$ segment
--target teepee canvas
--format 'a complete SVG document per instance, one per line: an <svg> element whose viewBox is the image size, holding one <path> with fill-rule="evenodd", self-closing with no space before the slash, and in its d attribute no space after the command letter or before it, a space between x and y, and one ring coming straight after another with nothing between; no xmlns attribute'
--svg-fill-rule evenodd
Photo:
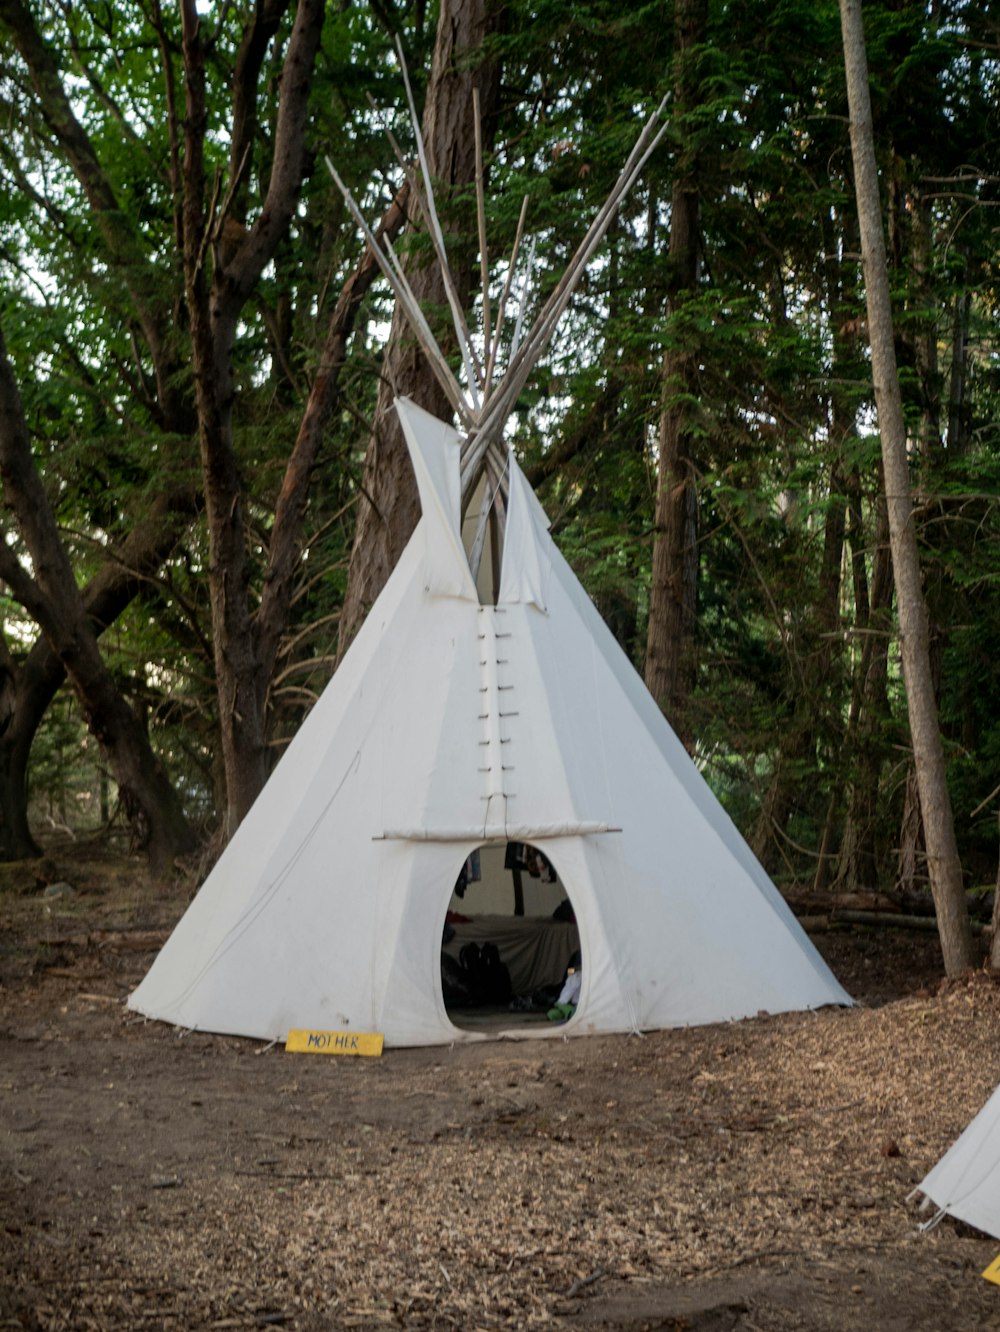
<svg viewBox="0 0 1000 1332"><path fill-rule="evenodd" d="M850 1002L710 791L550 538L544 514L501 434L507 414L613 211L611 207L583 243L570 271L494 383L504 302L477 355L459 310L452 307L469 381L460 389L432 340L395 257L375 249L456 410L459 431L404 399L397 402L420 491L422 519L340 667L129 1004L139 1012L189 1028L281 1040L293 1028L381 1032L388 1046L446 1043L482 1034L454 1026L442 999L442 933L456 878L475 849L527 843L545 854L573 904L583 962L580 1001L566 1026L520 1026L515 1034L635 1031ZM500 552L498 584L482 598L475 577L490 524ZM653 121L640 138L611 199L620 201L655 141ZM462 540L462 514L484 474L482 513L469 551ZM442 266L446 262L428 174L424 177L424 214Z"/></svg>
<svg viewBox="0 0 1000 1332"><path fill-rule="evenodd" d="M927 1224L928 1229L945 1215L950 1215L1000 1239L1000 1088L998 1088L975 1118L918 1186L916 1192L924 1195L925 1205L933 1204L938 1210Z"/></svg>
<svg viewBox="0 0 1000 1332"><path fill-rule="evenodd" d="M552 541L531 491L513 459L501 585L495 605L481 605L458 534L458 433L405 400L398 403L420 482L423 518L344 661L131 1002L138 1011L188 1027L282 1040L291 1027L382 1031L388 1045L434 1044L470 1036L451 1025L441 997L441 931L456 875L479 845L516 839L539 847L556 867L575 907L584 962L581 1002L565 1033L643 1030L849 1001L697 771Z"/></svg>

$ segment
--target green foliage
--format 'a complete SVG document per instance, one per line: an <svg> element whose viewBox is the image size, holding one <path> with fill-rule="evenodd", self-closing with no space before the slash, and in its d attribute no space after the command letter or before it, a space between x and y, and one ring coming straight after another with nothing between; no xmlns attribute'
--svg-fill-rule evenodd
<svg viewBox="0 0 1000 1332"><path fill-rule="evenodd" d="M30 806L33 822L41 829L80 832L96 831L108 822L114 792L96 745L88 734L73 696L64 690L47 711L33 745L29 778Z"/></svg>
<svg viewBox="0 0 1000 1332"><path fill-rule="evenodd" d="M683 71L698 91L685 115L675 114L672 13L658 3L514 1L488 54L502 63L502 92L487 195L493 284L499 292L524 193L537 253L528 318L551 289L615 178L641 118L667 94L670 131L608 237L517 409L511 436L548 509L557 539L639 669L645 653L660 421L664 408L683 406L693 439L698 491L696 670L689 717L704 771L748 833L770 789L783 782L780 871L810 877L830 804L842 830L855 783L868 782L883 874L898 836L900 765L905 762L905 700L890 637L885 700L863 699L875 552L879 467L854 220L837 4L710 0L706 35ZM13 45L0 55L0 314L41 466L83 586L171 488L196 490L199 466L166 97L168 70L181 97L178 15L164 12L168 67L144 6L86 3L69 8L33 7L115 199L117 218L98 217L58 147ZM1000 616L997 526L1000 278L996 261L998 20L995 4L865 5L903 381L928 592L940 648L940 694L962 850L979 879L996 853L997 694L991 647ZM399 30L421 99L435 26L419 6L329 5L310 109L309 166L291 232L246 309L235 348L234 431L248 498L251 601L258 599L277 496L336 298L361 248L321 160L329 152L370 217L379 216L400 177L369 95L407 147L410 136L386 18ZM379 283L367 299L312 485L297 594L270 696L273 744L280 751L331 670L361 471L391 303ZM193 810L207 813L214 797L215 707L205 534L195 495L195 515L105 642ZM202 16L217 27L209 78L209 176L249 225L260 215L274 138L274 83L258 105L255 150L245 181L228 178L232 72L245 17L237 6ZM698 290L669 310L671 193L678 169L697 168L701 234ZM80 719L61 701L39 743L32 785L61 808L59 754L78 753ZM167 382L155 385L143 303L170 352ZM691 358L693 381L663 383L666 352Z"/></svg>

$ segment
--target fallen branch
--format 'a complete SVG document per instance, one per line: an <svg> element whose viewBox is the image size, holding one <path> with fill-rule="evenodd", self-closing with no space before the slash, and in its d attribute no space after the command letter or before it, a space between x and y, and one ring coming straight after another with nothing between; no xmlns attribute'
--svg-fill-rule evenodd
<svg viewBox="0 0 1000 1332"><path fill-rule="evenodd" d="M831 924L840 922L855 924L927 931L937 931L937 919L932 916L919 916L881 911L835 910L830 914ZM973 934L982 934L987 927L980 922L972 921L971 926Z"/></svg>
<svg viewBox="0 0 1000 1332"><path fill-rule="evenodd" d="M787 903L797 915L827 916L849 910L865 912L880 911L893 913L900 910L901 903L885 892L854 892L830 893L807 892L803 893L791 892L784 894Z"/></svg>
<svg viewBox="0 0 1000 1332"><path fill-rule="evenodd" d="M581 1290L595 1282L607 1274L604 1269L599 1268L586 1277L578 1279L572 1283L570 1287L564 1292L561 1298L568 1299L575 1297Z"/></svg>

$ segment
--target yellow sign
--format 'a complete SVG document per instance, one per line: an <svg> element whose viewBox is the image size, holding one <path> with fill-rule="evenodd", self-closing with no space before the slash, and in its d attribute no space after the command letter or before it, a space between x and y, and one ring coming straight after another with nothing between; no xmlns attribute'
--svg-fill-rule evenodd
<svg viewBox="0 0 1000 1332"><path fill-rule="evenodd" d="M982 1272L982 1277L996 1284L1000 1285L1000 1255Z"/></svg>
<svg viewBox="0 0 1000 1332"><path fill-rule="evenodd" d="M344 1031L330 1031L299 1029L293 1029L288 1032L285 1049L292 1052L369 1056L381 1056L383 1049L384 1036L380 1033L367 1033Z"/></svg>

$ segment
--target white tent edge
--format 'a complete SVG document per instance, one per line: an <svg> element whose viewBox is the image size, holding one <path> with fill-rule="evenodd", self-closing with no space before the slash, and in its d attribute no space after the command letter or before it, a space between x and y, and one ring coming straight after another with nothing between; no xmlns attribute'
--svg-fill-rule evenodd
<svg viewBox="0 0 1000 1332"><path fill-rule="evenodd" d="M944 1216L950 1216L1000 1240L1000 1087L997 1087L980 1110L951 1146L909 1195L911 1199L923 1194L924 1209L932 1205L938 1210L920 1228L926 1231L933 1229Z"/></svg>

